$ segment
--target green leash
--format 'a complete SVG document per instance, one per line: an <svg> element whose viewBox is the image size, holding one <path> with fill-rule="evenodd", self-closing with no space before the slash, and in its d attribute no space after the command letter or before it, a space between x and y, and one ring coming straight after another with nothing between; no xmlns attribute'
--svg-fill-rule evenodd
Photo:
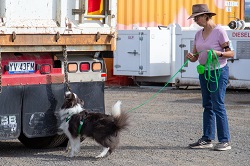
<svg viewBox="0 0 250 166"><path fill-rule="evenodd" d="M165 89L165 88L173 79L183 68L188 62L189 60L188 58L181 67L169 80L164 86L165 87L163 87L157 92L147 100L138 106L127 111L130 112L131 112L143 106L153 99L164 89ZM197 52L196 54L193 54L194 56L199 54L200 53L204 51L199 51L201 52Z"/></svg>
<svg viewBox="0 0 250 166"><path fill-rule="evenodd" d="M204 76L207 81L207 88L209 92L213 92L217 91L219 85L218 84L218 80L220 76L221 72L220 68L220 64L217 56L213 50L212 49L208 51L208 56L205 66L205 71ZM209 82L215 82L216 84L216 88L215 90L211 90L209 87ZM211 74L211 68L213 68L214 72L214 78ZM218 68L216 71L216 67ZM218 69L218 73L217 71Z"/></svg>

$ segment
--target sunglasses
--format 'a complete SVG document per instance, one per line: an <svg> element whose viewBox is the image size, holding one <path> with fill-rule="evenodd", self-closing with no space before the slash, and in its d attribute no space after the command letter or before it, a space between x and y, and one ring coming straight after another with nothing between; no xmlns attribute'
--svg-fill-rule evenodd
<svg viewBox="0 0 250 166"><path fill-rule="evenodd" d="M204 14L196 16L195 16L193 20L196 22L200 17L204 16Z"/></svg>

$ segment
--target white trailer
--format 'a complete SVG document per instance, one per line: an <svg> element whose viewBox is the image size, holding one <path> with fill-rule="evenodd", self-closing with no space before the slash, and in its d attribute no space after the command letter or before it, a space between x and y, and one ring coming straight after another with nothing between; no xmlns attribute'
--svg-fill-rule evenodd
<svg viewBox="0 0 250 166"><path fill-rule="evenodd" d="M151 44L139 44L143 42L138 39L137 42L132 42L131 38L135 38L133 34L139 34L143 32L140 28L133 30L118 30L117 50L114 57L114 75L121 75L132 76L136 82L166 83L167 82L178 87L181 86L199 86L198 74L196 68L198 62L193 63L189 61L180 71L180 69L187 60L185 57L186 53L191 52L193 47L193 42L195 34L200 27L196 26L186 27L181 27L177 24L171 24L165 29L158 29L159 36L162 36L156 42L153 35L149 36L147 43L155 43L155 50L150 52L142 52L136 50L139 61L145 61L148 65L143 73L140 75L140 68L145 68L137 61L131 59L131 54L129 54L133 48L142 45L141 50L147 50L153 47ZM228 27L225 27L227 33L231 41L234 48L235 54L234 58L228 59L229 73L229 79L228 88L239 88L250 89L250 74L247 73L250 69L250 30L232 30ZM158 66L156 73L153 75L149 75L150 71L155 69L155 66ZM151 28L147 28L149 32L147 34L151 34ZM163 47L159 47L163 43L168 43ZM121 70L125 64L127 70ZM133 66L134 72L131 71L131 64ZM154 58L157 63L150 60ZM159 52L162 55L159 57ZM120 59L122 56L122 62ZM174 74L176 78L173 78Z"/></svg>

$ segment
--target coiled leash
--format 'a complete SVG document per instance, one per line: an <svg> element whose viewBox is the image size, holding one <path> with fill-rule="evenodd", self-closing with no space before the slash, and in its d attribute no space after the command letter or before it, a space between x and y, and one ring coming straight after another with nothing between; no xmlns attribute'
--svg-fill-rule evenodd
<svg viewBox="0 0 250 166"><path fill-rule="evenodd" d="M201 67L202 69L199 70L202 70L205 75L206 80L214 82L216 82L216 86L217 86L215 90L213 91L210 90L207 82L207 87L210 92L215 92L218 88L218 79L220 75L220 66L217 55L215 53L212 49L208 51L208 57L209 57L207 61L205 66L201 65L203 66L198 65L197 68L199 74L200 74L198 68ZM178 71L170 78L168 82L166 82L164 86L157 92L153 95L147 100L138 106L127 111L127 112L131 112L143 106L156 97L173 79L183 68L188 63L189 59L187 59ZM212 69L216 69L216 65L218 65L218 74L217 76L216 70L214 70L215 72L215 80L216 81L212 80L213 76L211 76L211 64L213 67L214 68ZM194 54L192 55L195 56L206 50L203 50ZM208 77L206 77L206 69L208 69Z"/></svg>
<svg viewBox="0 0 250 166"><path fill-rule="evenodd" d="M218 86L218 81L221 73L220 64L218 60L218 57L215 52L212 49L208 51L208 56L205 66L205 71L204 76L207 81L207 88L209 92L213 92L217 91L219 84ZM209 87L209 82L215 82L216 84L216 88L215 90L211 90ZM211 75L211 67L214 71L214 76ZM217 71L216 69L217 66Z"/></svg>

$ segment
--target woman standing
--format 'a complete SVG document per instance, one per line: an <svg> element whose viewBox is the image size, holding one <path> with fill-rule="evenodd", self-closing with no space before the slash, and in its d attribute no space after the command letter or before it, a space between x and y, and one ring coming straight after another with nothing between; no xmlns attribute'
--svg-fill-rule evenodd
<svg viewBox="0 0 250 166"><path fill-rule="evenodd" d="M201 65L205 65L208 57L208 51L213 50L214 56L218 56L217 57L220 65L216 67L216 72L220 74L218 81L218 88L216 82L209 81L205 78L207 78L207 72L203 73L199 73L199 77L202 95L202 102L204 110L203 115L203 135L198 141L194 143L189 145L189 147L194 149L203 148L212 148L213 146L212 142L215 138L215 131L217 127L217 134L219 143L213 149L222 151L231 149L230 143L230 134L228 124L228 120L224 102L225 95L226 91L226 87L228 82L229 70L227 64L227 58L232 58L234 54L233 50L226 32L221 26L217 25L213 22L212 17L217 14L210 12L206 4L197 4L192 6L192 15L187 19L193 18L196 23L203 28L196 33L194 41L194 45L192 53L188 53L186 56L192 63L198 60ZM211 76L215 76L214 71L211 71Z"/></svg>

